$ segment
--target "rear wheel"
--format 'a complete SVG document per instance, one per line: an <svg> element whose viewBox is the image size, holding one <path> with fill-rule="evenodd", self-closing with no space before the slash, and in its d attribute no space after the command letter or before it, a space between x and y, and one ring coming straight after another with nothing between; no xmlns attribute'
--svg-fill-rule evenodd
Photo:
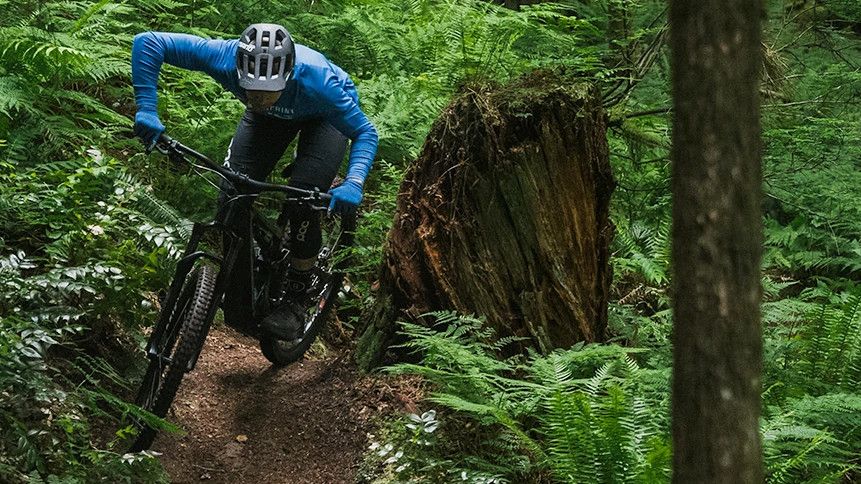
<svg viewBox="0 0 861 484"><path fill-rule="evenodd" d="M215 283L215 272L211 267L203 265L196 268L188 275L175 305L171 308L165 308L161 310L171 312L160 338L155 342L147 371L141 383L135 403L143 409L161 418L165 417L175 397L182 379L200 353L209 328ZM130 449L131 453L148 449L156 435L157 429L138 419L135 423L138 431L137 437Z"/></svg>
<svg viewBox="0 0 861 484"><path fill-rule="evenodd" d="M356 218L354 214L330 219L323 226L323 246L318 257L311 283L311 290L307 301L301 336L293 340L280 340L268 334L262 334L260 344L263 355L276 366L286 365L299 360L310 347L322 329L326 321L330 317L344 278L344 270L347 265L346 249L352 244Z"/></svg>

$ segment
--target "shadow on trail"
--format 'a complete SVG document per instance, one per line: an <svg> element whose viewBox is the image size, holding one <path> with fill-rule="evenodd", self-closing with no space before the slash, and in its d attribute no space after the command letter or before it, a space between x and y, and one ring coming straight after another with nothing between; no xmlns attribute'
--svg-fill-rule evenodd
<svg viewBox="0 0 861 484"><path fill-rule="evenodd" d="M210 334L196 370L185 377L169 418L187 431L181 436L160 436L153 449L162 453L161 459L173 482L201 482L334 483L353 482L366 442L369 411L380 409L378 392L372 392L349 361L336 353L277 369L270 366L260 353L255 342L228 330L217 329Z"/></svg>

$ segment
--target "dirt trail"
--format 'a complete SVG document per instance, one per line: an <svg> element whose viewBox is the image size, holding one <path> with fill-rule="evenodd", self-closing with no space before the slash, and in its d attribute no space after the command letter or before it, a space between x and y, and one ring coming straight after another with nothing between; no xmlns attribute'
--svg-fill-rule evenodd
<svg viewBox="0 0 861 484"><path fill-rule="evenodd" d="M300 362L283 369L273 369L260 353L255 341L228 329L216 329L211 332L196 369L185 378L168 418L186 430L186 435L161 435L153 445L173 482L323 483L348 483L354 481L371 426L371 417L397 408L408 409L412 406L409 397L378 379L360 375L347 355L335 352Z"/></svg>

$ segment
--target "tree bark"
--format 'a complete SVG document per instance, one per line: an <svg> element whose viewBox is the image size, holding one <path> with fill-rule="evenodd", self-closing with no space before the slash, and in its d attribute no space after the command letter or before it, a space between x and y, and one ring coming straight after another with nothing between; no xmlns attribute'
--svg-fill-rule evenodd
<svg viewBox="0 0 861 484"><path fill-rule="evenodd" d="M758 87L761 62L760 39L763 8L759 0L673 0L670 11L675 117L673 128L673 216L674 360L672 425L674 442L673 481L679 483L763 483L763 472L759 428L762 352L760 320L760 264L762 237L760 206L761 186L760 133Z"/></svg>
<svg viewBox="0 0 861 484"><path fill-rule="evenodd" d="M499 335L527 337L529 345L544 351L578 342L603 340L607 317L607 296L610 279L608 260L612 228L608 215L613 182L608 159L605 116L597 90L541 71L505 87L470 86L446 110L432 128L419 159L411 166L400 188L394 224L388 236L376 306L363 318L368 323L356 349L359 362L365 368L376 366L395 337L397 320L414 320L428 311L447 310L483 316Z"/></svg>
<svg viewBox="0 0 861 484"><path fill-rule="evenodd" d="M520 2L517 0L504 0L503 4L504 4L505 7L513 10L518 11L520 10Z"/></svg>

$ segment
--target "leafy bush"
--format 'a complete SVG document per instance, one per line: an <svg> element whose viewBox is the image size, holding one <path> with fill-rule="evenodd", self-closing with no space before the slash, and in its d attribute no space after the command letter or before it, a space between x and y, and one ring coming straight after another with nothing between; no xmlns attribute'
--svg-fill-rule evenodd
<svg viewBox="0 0 861 484"><path fill-rule="evenodd" d="M69 375L68 363L60 363L63 368L57 367L48 355L53 347L69 344L86 331L80 324L64 325L47 329L32 321L13 316L0 318L0 480L11 483L26 482L90 482L107 480L111 482L167 482L151 455L122 455L111 449L116 445L117 439L107 445L108 450L93 448L93 423L97 415L106 415L103 404L110 403L118 407L113 410L134 411L132 407L111 396L99 387L74 387ZM90 371L87 377L112 376L111 382L96 381L102 385L121 382L117 375L110 375L103 367L102 371Z"/></svg>
<svg viewBox="0 0 861 484"><path fill-rule="evenodd" d="M404 331L410 338L407 346L421 352L422 364L398 364L389 371L422 375L435 386L429 400L457 413L446 418L466 420L475 429L473 438L456 432L432 442L430 450L423 450L422 459L407 453L411 465L401 469L400 474L411 476L423 475L432 481L454 481L462 473L477 477L470 482L493 478L501 482L536 482L546 478L561 482L610 482L625 481L650 482L668 475L670 452L667 432L668 370L643 369L633 358L639 351L612 345L580 345L545 356L500 359L499 354L512 339L495 340L492 331L473 318L436 312L438 331L411 324L404 324ZM453 459L470 466L440 465Z"/></svg>
<svg viewBox="0 0 861 484"><path fill-rule="evenodd" d="M110 391L131 392L123 378L100 355L123 367L128 350L115 343L119 340L132 347L140 341L134 330L147 323L154 313L146 293L163 286L170 255L178 252L186 223L125 172L121 163L92 149L87 155L67 161L43 164L29 169L0 171L0 202L9 209L0 213L0 224L6 228L0 246L5 252L0 260L0 429L0 481L15 482L62 477L65 482L89 482L103 479L124 482L157 481L160 477L159 464L145 455L123 456L113 450L123 432L112 438L94 435L94 428L104 428L124 413L141 413ZM90 355L80 353L80 348L89 348ZM94 440L105 440L96 446Z"/></svg>
<svg viewBox="0 0 861 484"><path fill-rule="evenodd" d="M405 480L425 478L432 482L455 482L463 471L471 483L493 478L498 482L668 482L670 467L669 405L669 365L660 359L648 358L649 352L615 345L580 345L543 356L499 358L509 340L495 340L492 331L475 318L435 312L437 330L411 324L402 324L410 347L423 356L420 364L396 364L390 372L420 375L432 384L433 392L428 400L442 406L433 416L434 435L426 438L419 430L428 417L410 416L412 426L392 426L372 449L379 458L371 457L382 474ZM836 482L858 468L857 448L861 448L861 398L852 382L841 393L835 385L847 378L844 372L829 377L828 392L815 397L823 383L814 378L784 383L773 378L787 375L769 364L769 384L762 428L769 482ZM817 358L809 351L818 341L859 334L856 317L857 297L835 295L818 311L832 316L807 318L799 330L798 367L809 367ZM794 385L793 396L771 390L784 385ZM659 366L649 367L637 362L646 358ZM822 321L831 321L822 330ZM853 368L840 362L840 368Z"/></svg>

